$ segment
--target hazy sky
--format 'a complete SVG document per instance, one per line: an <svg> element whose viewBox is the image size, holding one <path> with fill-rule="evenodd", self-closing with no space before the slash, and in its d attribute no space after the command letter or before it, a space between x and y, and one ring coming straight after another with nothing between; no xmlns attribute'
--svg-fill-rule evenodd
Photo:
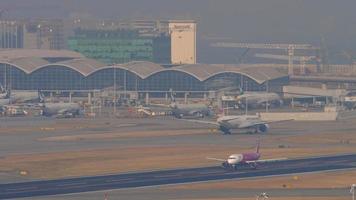
<svg viewBox="0 0 356 200"><path fill-rule="evenodd" d="M198 54L203 61L211 56L206 56L209 52L204 44L203 36L211 36L228 37L236 41L261 42L294 42L319 44L321 34L324 36L331 53L347 49L356 49L356 0L350 0L0 0L0 7L8 9L7 17L25 18L32 17L69 18L75 16L83 16L93 18L132 19L196 19L198 24L200 47Z"/></svg>

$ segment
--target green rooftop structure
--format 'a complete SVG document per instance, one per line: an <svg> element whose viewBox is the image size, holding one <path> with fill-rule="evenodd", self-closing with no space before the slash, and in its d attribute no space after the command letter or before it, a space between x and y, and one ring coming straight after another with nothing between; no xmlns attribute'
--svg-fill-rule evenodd
<svg viewBox="0 0 356 200"><path fill-rule="evenodd" d="M140 36L137 30L129 30L123 29L109 30L85 29L79 28L74 31L74 35L68 39L68 49L79 52L89 58L92 58L103 62L107 64L122 63L133 61L148 61L160 63L170 63L170 38L164 35L156 37L144 37Z"/></svg>

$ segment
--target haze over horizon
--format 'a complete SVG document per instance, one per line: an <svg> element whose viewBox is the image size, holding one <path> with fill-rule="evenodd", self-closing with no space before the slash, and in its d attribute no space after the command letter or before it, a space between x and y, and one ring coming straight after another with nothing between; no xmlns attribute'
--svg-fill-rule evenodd
<svg viewBox="0 0 356 200"><path fill-rule="evenodd" d="M1 0L0 7L8 10L3 17L8 18L55 18L68 19L76 17L106 19L134 20L139 19L193 19L198 21L198 62L235 62L234 54L240 54L240 50L225 50L209 48L206 37L227 37L232 41L251 42L280 42L311 43L318 46L322 35L325 40L332 58L344 50L352 50L356 52L356 11L356 1L348 0L337 1L333 0L315 0L311 1L303 0L203 0L186 0L101 0L99 4L97 0L9 0Z"/></svg>

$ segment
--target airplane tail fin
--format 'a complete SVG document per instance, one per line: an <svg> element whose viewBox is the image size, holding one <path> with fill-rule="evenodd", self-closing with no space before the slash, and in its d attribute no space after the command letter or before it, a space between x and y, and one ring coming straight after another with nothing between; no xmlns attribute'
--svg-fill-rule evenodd
<svg viewBox="0 0 356 200"><path fill-rule="evenodd" d="M38 90L39 103L44 103L45 99L45 97L43 93L42 94L41 90Z"/></svg>
<svg viewBox="0 0 356 200"><path fill-rule="evenodd" d="M10 98L11 96L11 90L6 90L6 98Z"/></svg>
<svg viewBox="0 0 356 200"><path fill-rule="evenodd" d="M3 93L7 92L6 91L2 84L0 84L0 91Z"/></svg>
<svg viewBox="0 0 356 200"><path fill-rule="evenodd" d="M244 91L242 87L240 87L239 90L239 95L243 95L244 93Z"/></svg>
<svg viewBox="0 0 356 200"><path fill-rule="evenodd" d="M172 89L168 90L170 91L170 94L171 102L175 102L175 97Z"/></svg>

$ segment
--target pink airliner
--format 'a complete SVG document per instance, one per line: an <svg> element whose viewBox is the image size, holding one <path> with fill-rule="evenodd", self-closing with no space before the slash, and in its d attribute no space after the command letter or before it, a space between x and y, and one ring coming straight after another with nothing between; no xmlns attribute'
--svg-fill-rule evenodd
<svg viewBox="0 0 356 200"><path fill-rule="evenodd" d="M233 154L229 156L226 160L222 159L207 157L207 159L213 160L222 161L222 166L227 169L230 169L237 170L239 166L245 165L249 165L252 168L256 169L258 164L260 163L271 162L275 161L286 160L287 158L270 159L260 160L261 155L259 151L260 146L260 142L258 142L256 147L256 151L254 152L250 152L239 154Z"/></svg>

